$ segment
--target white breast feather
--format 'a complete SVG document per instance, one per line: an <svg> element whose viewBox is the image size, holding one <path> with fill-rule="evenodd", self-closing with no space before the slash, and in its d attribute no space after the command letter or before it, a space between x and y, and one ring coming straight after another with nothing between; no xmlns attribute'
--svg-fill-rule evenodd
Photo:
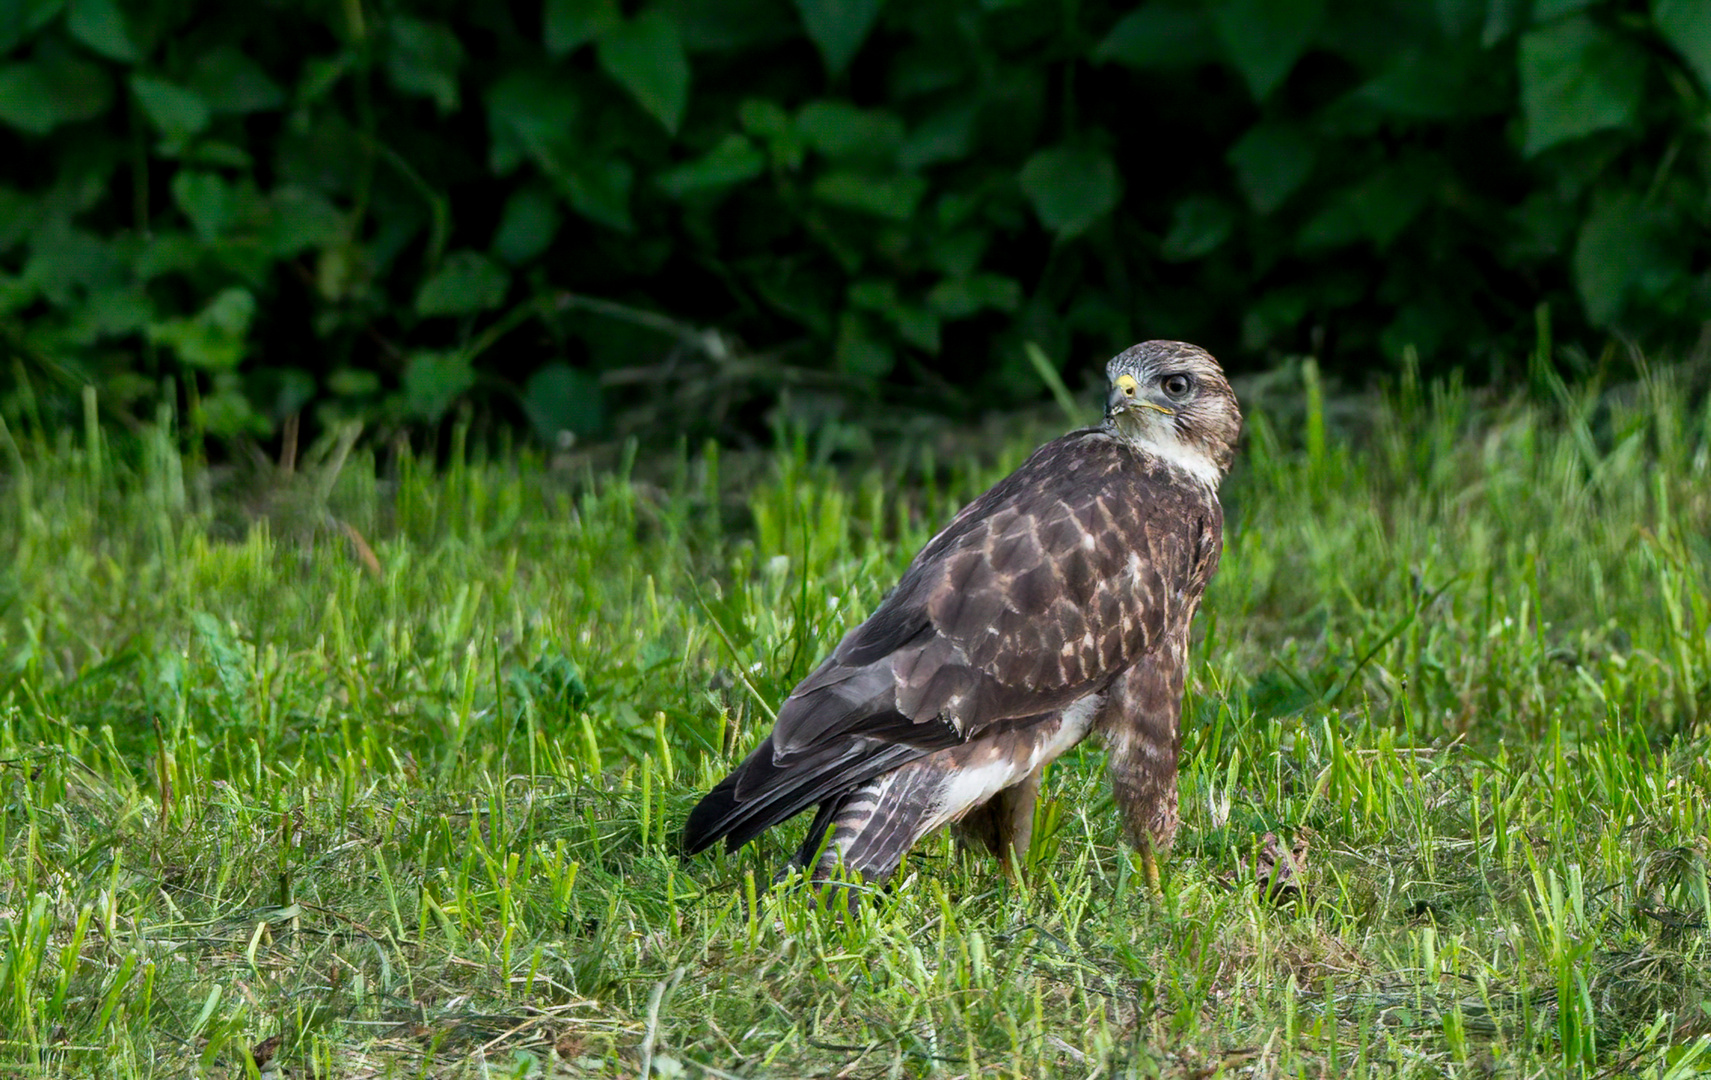
<svg viewBox="0 0 1711 1080"><path fill-rule="evenodd" d="M1149 430L1137 440L1141 446L1167 463L1180 469L1215 491L1218 486L1221 475L1216 463L1199 448L1182 442L1169 430Z"/></svg>
<svg viewBox="0 0 1711 1080"><path fill-rule="evenodd" d="M1036 741L1026 759L998 759L975 768L963 769L951 775L943 790L932 827L960 818L970 810L988 800L1001 791L1023 781L1038 768L1058 758L1085 738L1104 699L1104 695L1090 694L1074 702L1064 710L1054 729Z"/></svg>

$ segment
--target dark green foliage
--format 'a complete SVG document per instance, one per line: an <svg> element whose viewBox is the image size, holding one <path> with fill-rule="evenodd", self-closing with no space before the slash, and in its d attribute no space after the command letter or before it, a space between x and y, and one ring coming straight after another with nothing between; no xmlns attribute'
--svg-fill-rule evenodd
<svg viewBox="0 0 1711 1080"><path fill-rule="evenodd" d="M12 414L75 416L86 382L115 417L151 417L163 395L187 405L193 432L262 435L307 406L319 417L433 424L469 394L545 435L608 431L618 407L674 392L673 427L751 423L742 405L807 376L857 397L920 388L942 407L981 407L1039 395L1024 343L1079 366L1142 336L1190 337L1237 364L1304 350L1347 372L1416 351L1427 366L1492 370L1533 336L1537 306L1550 304L1560 341L1606 332L1663 344L1690 340L1710 306L1711 155L1707 143L1711 0L1150 0L1137 6L960 0L526 0L510 5L333 2L239 6L153 0L0 0L0 150L11 163L0 186L0 331ZM696 388L721 384L717 409Z"/></svg>

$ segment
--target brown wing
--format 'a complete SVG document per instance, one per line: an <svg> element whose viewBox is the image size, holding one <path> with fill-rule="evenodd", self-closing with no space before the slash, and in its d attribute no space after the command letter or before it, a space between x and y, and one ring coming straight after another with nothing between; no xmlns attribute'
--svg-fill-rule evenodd
<svg viewBox="0 0 1711 1080"><path fill-rule="evenodd" d="M1100 689L1163 640L1168 627L1190 615L1204 578L1206 526L1220 514L1212 492L1095 429L1070 434L1041 448L1016 471L968 506L919 553L893 592L785 702L771 736L690 814L684 845L692 853L723 835L733 849L779 820L917 757L1005 725L1030 722Z"/></svg>

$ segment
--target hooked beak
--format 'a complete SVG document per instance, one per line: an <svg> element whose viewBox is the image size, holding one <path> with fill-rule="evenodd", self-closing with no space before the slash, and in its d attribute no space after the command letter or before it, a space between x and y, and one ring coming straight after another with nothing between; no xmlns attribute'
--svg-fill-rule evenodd
<svg viewBox="0 0 1711 1080"><path fill-rule="evenodd" d="M1108 393L1106 415L1111 416L1138 409L1145 409L1157 412L1165 416L1175 416L1174 410L1141 397L1130 397L1119 387L1113 387Z"/></svg>

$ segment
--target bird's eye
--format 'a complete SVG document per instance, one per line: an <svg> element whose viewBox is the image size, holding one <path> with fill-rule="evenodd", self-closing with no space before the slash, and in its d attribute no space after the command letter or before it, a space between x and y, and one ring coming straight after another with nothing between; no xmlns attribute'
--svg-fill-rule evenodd
<svg viewBox="0 0 1711 1080"><path fill-rule="evenodd" d="M1178 373L1165 376L1160 380L1160 386L1168 396L1174 399L1184 397L1192 388L1192 380L1186 375Z"/></svg>

